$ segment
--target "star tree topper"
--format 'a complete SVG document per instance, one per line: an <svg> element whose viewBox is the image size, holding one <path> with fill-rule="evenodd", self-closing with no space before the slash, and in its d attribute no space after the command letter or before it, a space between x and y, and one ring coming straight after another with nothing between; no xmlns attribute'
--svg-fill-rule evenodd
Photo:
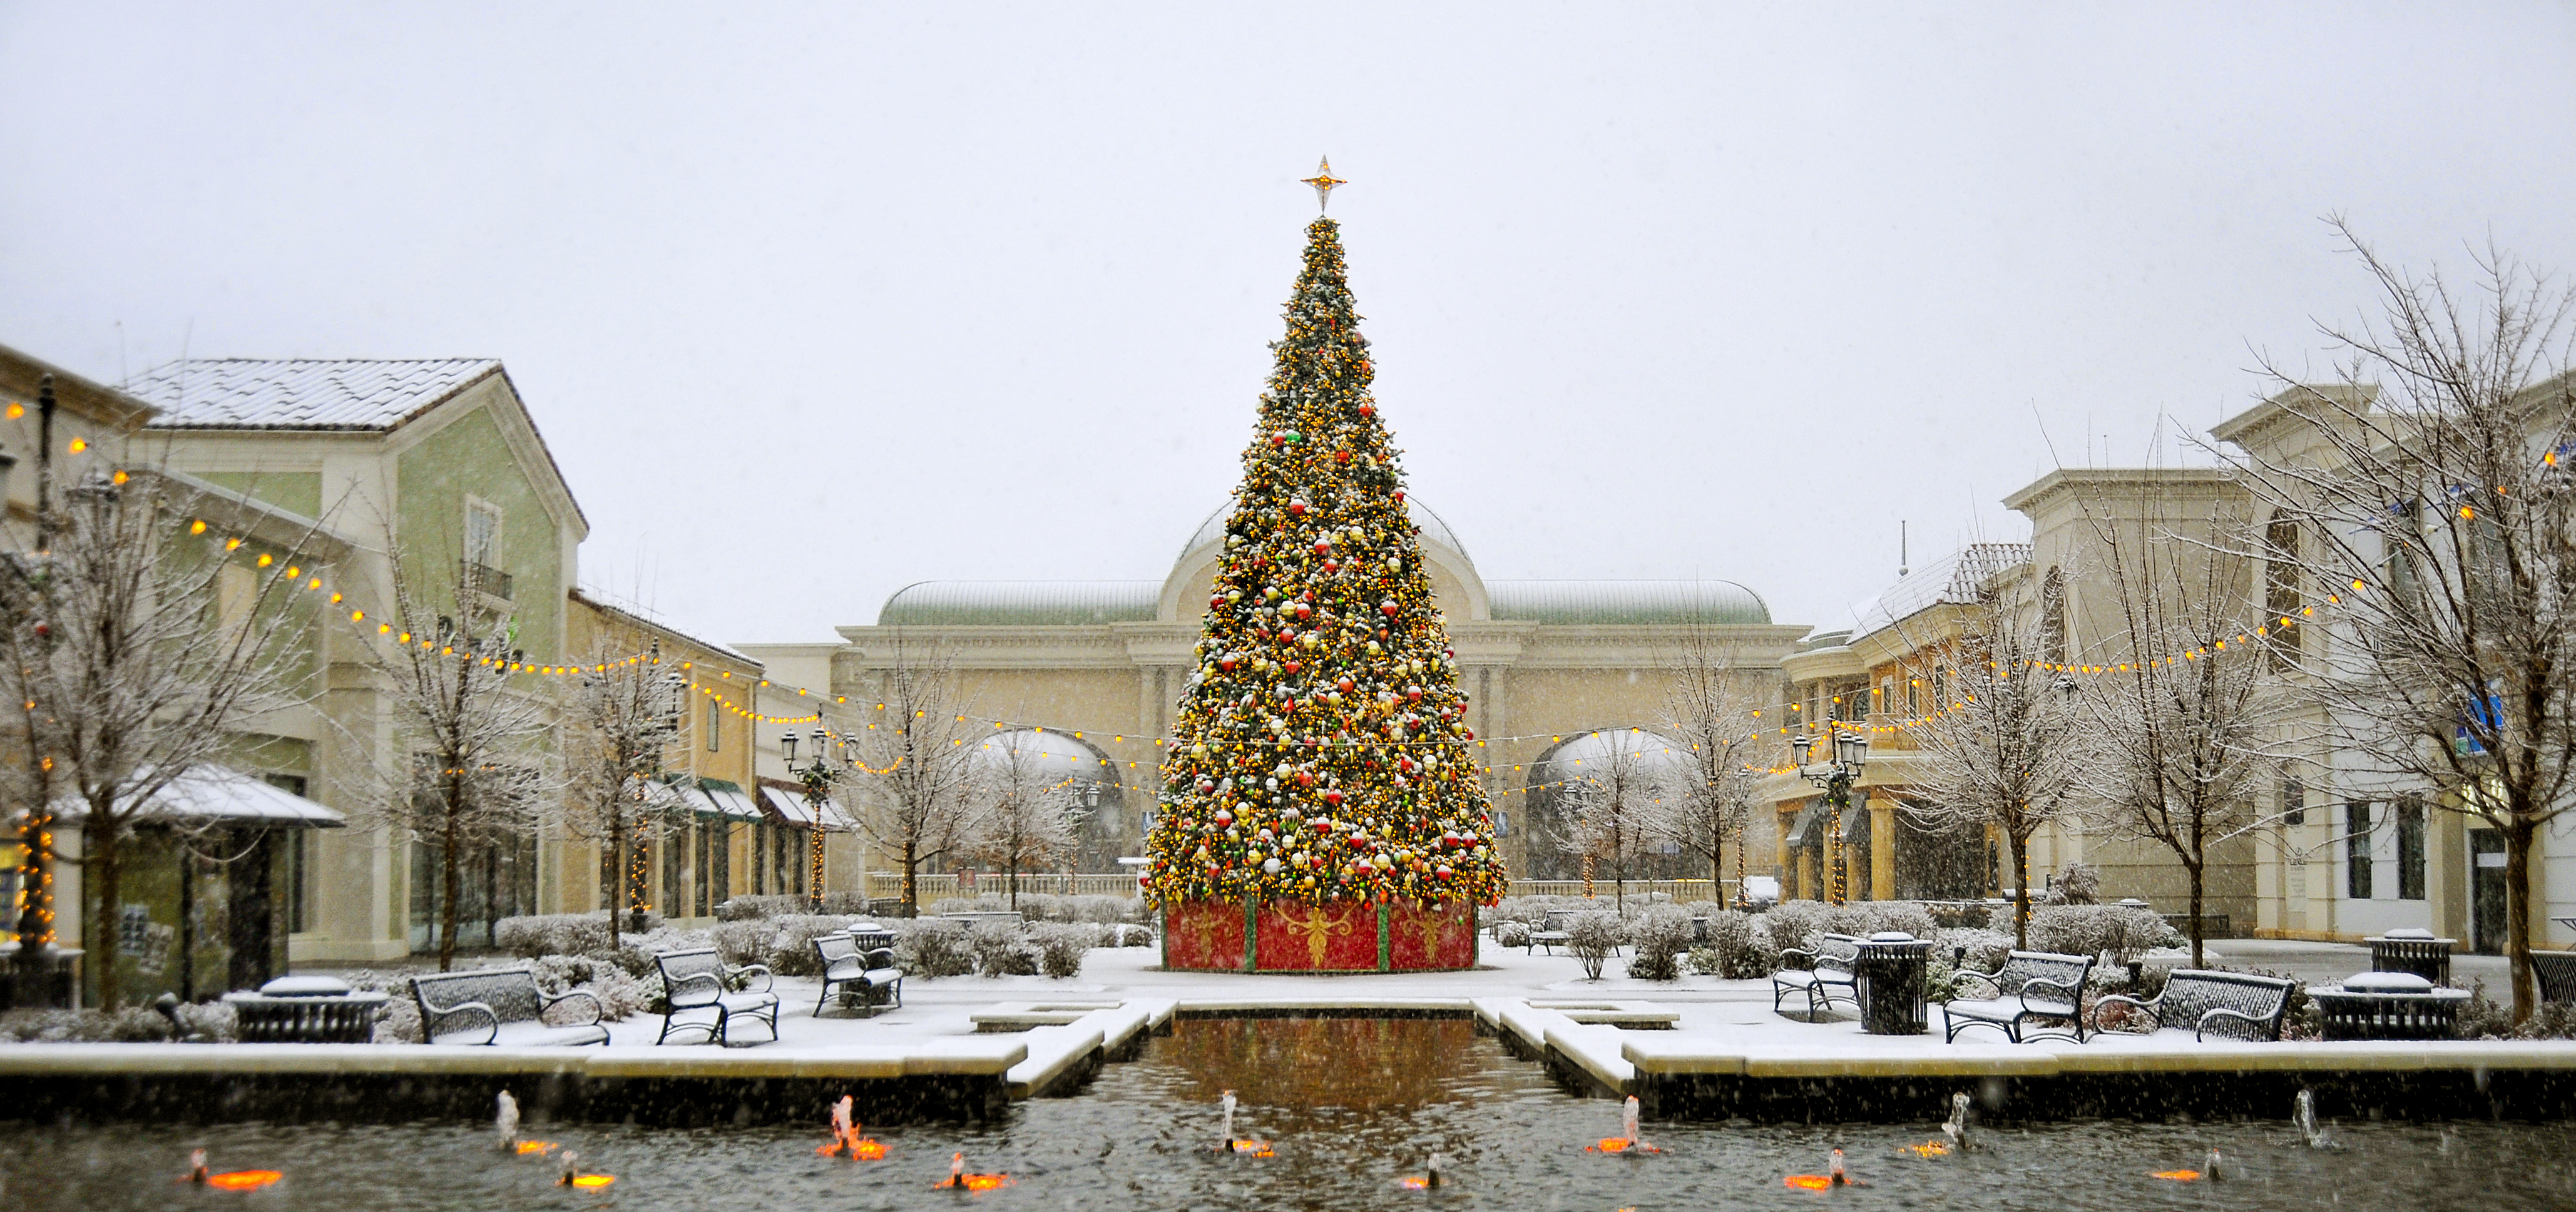
<svg viewBox="0 0 2576 1212"><path fill-rule="evenodd" d="M1331 175L1328 156L1319 160L1318 175L1302 180L1317 191L1319 202L1319 212L1328 208L1330 190L1334 188L1349 183L1345 180L1336 178Z"/></svg>

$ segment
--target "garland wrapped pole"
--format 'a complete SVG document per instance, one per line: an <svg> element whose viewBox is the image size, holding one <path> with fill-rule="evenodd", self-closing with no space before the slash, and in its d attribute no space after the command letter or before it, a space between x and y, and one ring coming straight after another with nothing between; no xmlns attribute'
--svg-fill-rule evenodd
<svg viewBox="0 0 2576 1212"><path fill-rule="evenodd" d="M1166 966L1247 970L1414 970L1473 966L1476 905L1494 903L1505 887L1454 659L1406 508L1400 460L1368 390L1373 371L1348 286L1336 222L1321 217L1308 228L1308 245L1236 495L1164 778L1165 788L1140 881L1166 913Z"/></svg>

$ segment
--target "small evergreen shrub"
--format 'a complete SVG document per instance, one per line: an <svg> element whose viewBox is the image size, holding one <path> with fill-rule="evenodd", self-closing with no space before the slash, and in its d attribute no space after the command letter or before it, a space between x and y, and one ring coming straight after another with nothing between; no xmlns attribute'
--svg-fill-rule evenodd
<svg viewBox="0 0 2576 1212"><path fill-rule="evenodd" d="M986 977L1013 975L1035 975L1039 969L1039 950L1018 927L1002 922L983 922L975 925L968 932L968 945L976 970Z"/></svg>
<svg viewBox="0 0 2576 1212"><path fill-rule="evenodd" d="M1666 981L1679 979L1679 960L1689 949L1692 926L1691 917L1678 907L1666 904L1651 906L1640 913L1628 928L1636 950L1628 966L1628 975L1639 979Z"/></svg>
<svg viewBox="0 0 2576 1212"><path fill-rule="evenodd" d="M1569 929L1569 949L1585 972L1587 981L1599 981L1607 958L1622 941L1623 929L1619 920L1611 914L1588 914L1575 918Z"/></svg>
<svg viewBox="0 0 2576 1212"><path fill-rule="evenodd" d="M1756 979L1766 977L1778 969L1780 958L1764 917L1726 909L1709 918L1709 947L1718 957L1719 966L1714 973L1728 979Z"/></svg>
<svg viewBox="0 0 2576 1212"><path fill-rule="evenodd" d="M910 976L930 979L971 974L975 971L975 955L968 945L967 933L962 922L932 918L921 918L905 923L899 934L896 948L898 965Z"/></svg>
<svg viewBox="0 0 2576 1212"><path fill-rule="evenodd" d="M1036 925L1029 933L1029 941L1038 951L1038 971L1051 978L1069 978L1078 975L1085 955L1101 935L1092 923L1049 922Z"/></svg>

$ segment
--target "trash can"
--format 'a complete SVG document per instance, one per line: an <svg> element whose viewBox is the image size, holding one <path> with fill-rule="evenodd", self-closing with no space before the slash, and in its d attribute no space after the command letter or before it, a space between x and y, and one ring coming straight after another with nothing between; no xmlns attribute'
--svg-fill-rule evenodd
<svg viewBox="0 0 2576 1212"><path fill-rule="evenodd" d="M2408 973L2420 976L2435 986L2449 984L2452 956L2457 940L2436 937L2430 931L2419 928L2401 928L2387 931L2384 935L2366 939L2372 954L2373 971Z"/></svg>
<svg viewBox="0 0 2576 1212"><path fill-rule="evenodd" d="M1879 932L1858 943L1854 972L1863 1032L1894 1036L1926 1033L1925 990L1931 942L1916 939L1906 932Z"/></svg>

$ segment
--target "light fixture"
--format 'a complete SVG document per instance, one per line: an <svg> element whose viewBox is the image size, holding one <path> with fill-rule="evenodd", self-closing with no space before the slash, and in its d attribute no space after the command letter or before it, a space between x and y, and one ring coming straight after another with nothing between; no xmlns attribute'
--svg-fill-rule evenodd
<svg viewBox="0 0 2576 1212"><path fill-rule="evenodd" d="M1802 768L1809 764L1814 738L1807 734L1801 733L1794 737L1792 742L1796 755L1798 765Z"/></svg>

